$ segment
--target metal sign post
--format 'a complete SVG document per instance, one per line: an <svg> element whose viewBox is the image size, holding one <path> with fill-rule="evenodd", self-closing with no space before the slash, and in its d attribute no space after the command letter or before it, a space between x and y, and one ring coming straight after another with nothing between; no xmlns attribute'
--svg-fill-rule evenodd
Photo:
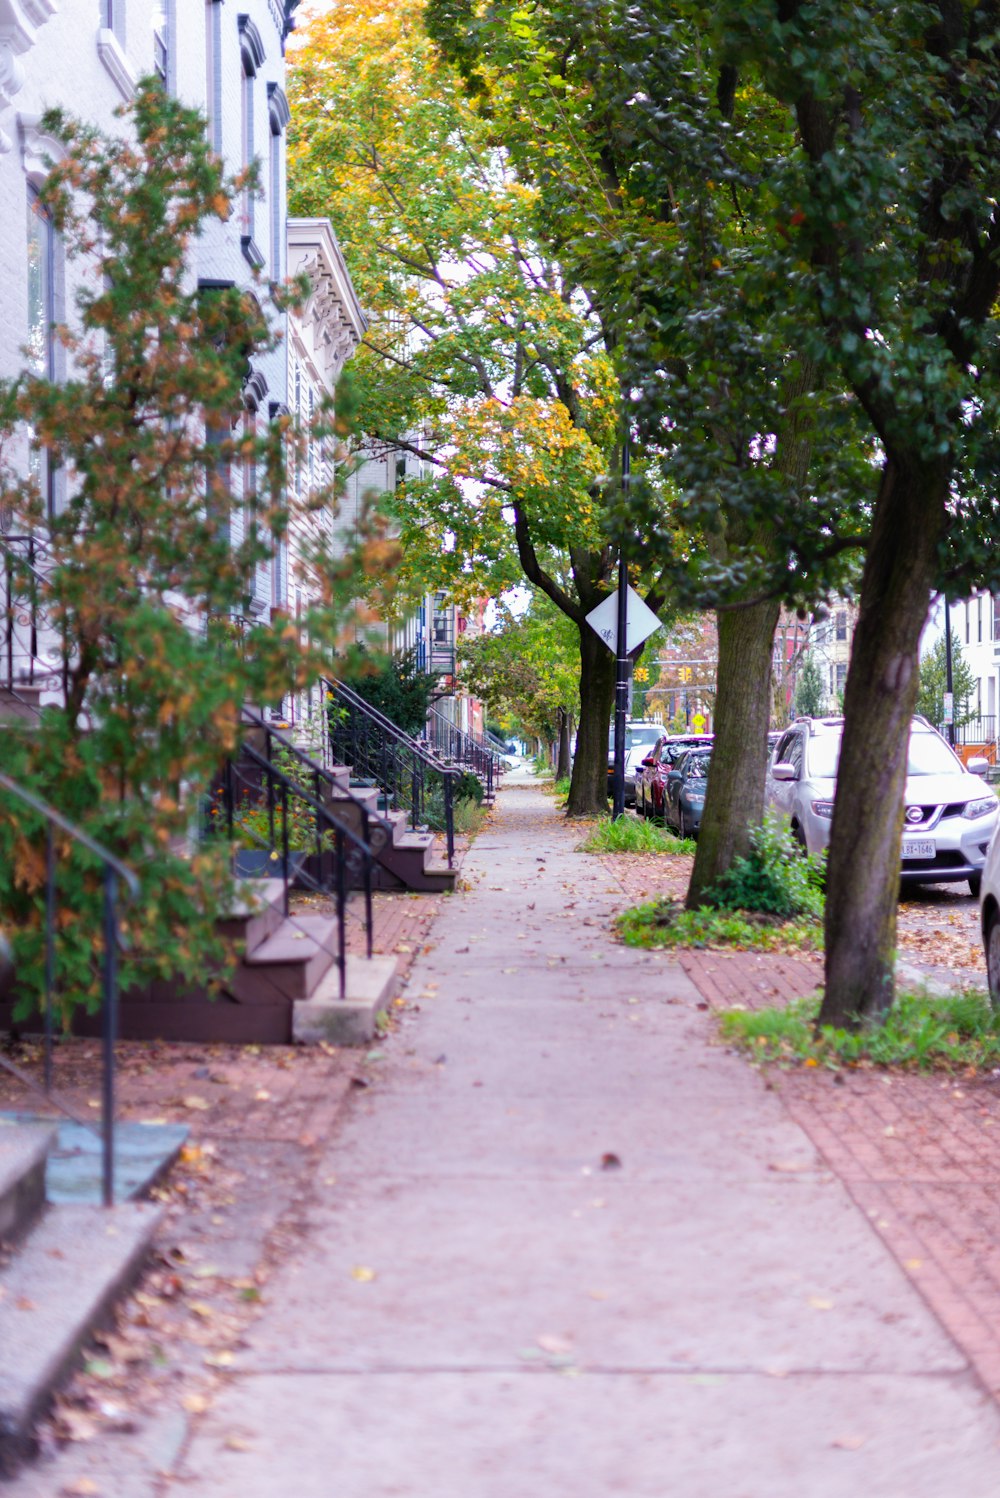
<svg viewBox="0 0 1000 1498"><path fill-rule="evenodd" d="M616 667L612 819L616 820L624 814L626 735L628 703L629 654L628 649L628 580L624 533L620 542L616 642ZM622 487L626 510L628 506L630 474L630 453L629 434L626 427L622 448Z"/></svg>

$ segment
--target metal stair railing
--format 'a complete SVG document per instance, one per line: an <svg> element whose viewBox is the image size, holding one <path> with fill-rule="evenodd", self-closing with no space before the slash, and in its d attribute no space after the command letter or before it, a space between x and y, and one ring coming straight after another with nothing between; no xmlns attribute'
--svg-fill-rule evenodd
<svg viewBox="0 0 1000 1498"><path fill-rule="evenodd" d="M388 839L388 827L379 819L370 817L363 804L358 804L361 832L355 831L322 800L322 785L325 781L340 791L336 781L278 734L296 764L301 760L318 793L314 795L270 757L245 742L225 763L213 797L224 813L226 832L231 841L237 834L255 849L268 853L269 874L283 880L283 916L295 920L289 910L289 891L293 881L313 893L335 898L338 935L337 965L341 1000L346 997L346 919L349 879L360 879L364 894L366 951L369 960L373 953L373 917L372 872L376 854ZM303 818L308 830L309 848L292 848L291 823L297 823L301 835ZM294 868L290 853L316 854L316 874L301 865ZM266 831L249 826L249 818L262 811L266 818ZM323 865L327 854L332 858L332 871L325 875Z"/></svg>
<svg viewBox="0 0 1000 1498"><path fill-rule="evenodd" d="M433 792L440 791L449 869L454 867L454 786L461 772L453 765L447 765L344 683L326 680L327 705L326 726L330 756L335 763L350 764L358 777L373 780L383 792L387 803L408 813L412 829L425 826Z"/></svg>
<svg viewBox="0 0 1000 1498"><path fill-rule="evenodd" d="M0 642L0 686L26 709L38 713L38 705L23 690L58 689L66 696L69 654L65 628L61 632L60 664L55 666L39 653L39 636L47 629L55 630L39 600L49 582L39 564L44 565L47 555L45 544L33 535L0 536L3 593L0 602L2 626Z"/></svg>
<svg viewBox="0 0 1000 1498"><path fill-rule="evenodd" d="M106 1208L114 1205L115 1049L118 1019L119 880L134 899L139 895L139 883L134 873L106 848L48 804L0 772L0 787L44 818L46 829L44 1039L43 1086L7 1058L0 1057L0 1066L32 1091L42 1096L78 1124L99 1135L102 1142L102 1202ZM102 1097L100 1126L95 1128L92 1120L78 1113L52 1086L56 977L57 899L57 865L54 833L57 828L91 852L101 862L103 879L102 950Z"/></svg>
<svg viewBox="0 0 1000 1498"><path fill-rule="evenodd" d="M437 709L432 706L428 710L428 738L435 751L454 763L471 769L483 783L486 799L492 802L502 769L501 757L477 735L461 729Z"/></svg>

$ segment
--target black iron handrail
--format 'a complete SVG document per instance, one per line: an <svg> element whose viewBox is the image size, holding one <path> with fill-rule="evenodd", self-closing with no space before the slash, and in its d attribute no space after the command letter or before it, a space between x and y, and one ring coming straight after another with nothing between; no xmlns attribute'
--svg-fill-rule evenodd
<svg viewBox="0 0 1000 1498"><path fill-rule="evenodd" d="M102 960L103 1010L102 1040L103 1050L102 1105L100 1134L102 1142L102 1201L105 1208L114 1205L115 1044L117 1033L118 990L118 884L120 880L134 899L141 889L134 873L106 848L48 804L1 772L0 786L42 816L46 824L46 941L44 1027L44 1087L40 1090L33 1079L7 1059L0 1057L0 1065L31 1089L42 1092L47 1099L76 1122L93 1131L92 1121L79 1115L52 1087L54 1030L56 910L56 861L53 831L56 827L97 856L103 868Z"/></svg>
<svg viewBox="0 0 1000 1498"><path fill-rule="evenodd" d="M349 764L357 776L373 780L381 790L387 803L408 813L412 829L426 825L430 791L440 788L449 868L454 867L454 786L461 773L457 767L444 763L346 684L336 681L323 682L329 700L326 725L329 752L335 763Z"/></svg>
<svg viewBox="0 0 1000 1498"><path fill-rule="evenodd" d="M335 958L338 968L341 1000L346 997L346 914L349 876L360 876L364 893L366 950L369 960L373 952L372 871L376 853L389 836L384 824L369 817L366 808L360 804L361 834L334 813L319 795L312 794L249 743L242 744L239 755L225 761L219 793L230 840L236 829L279 864L283 887L283 915L289 919L289 891L293 879L314 893L329 896L333 885L339 940ZM291 873L289 834L290 801L297 803L312 815L312 851L317 857L317 874L310 873L304 866ZM267 809L268 835L258 834L239 821L240 808L249 806ZM324 778L337 783L306 756L302 756L317 787ZM323 877L323 855L332 854L333 866L330 877Z"/></svg>
<svg viewBox="0 0 1000 1498"><path fill-rule="evenodd" d="M432 706L428 708L428 737L435 750L453 762L471 769L482 782L487 801L492 801L502 768L502 758L477 735L469 731L461 729L437 709Z"/></svg>

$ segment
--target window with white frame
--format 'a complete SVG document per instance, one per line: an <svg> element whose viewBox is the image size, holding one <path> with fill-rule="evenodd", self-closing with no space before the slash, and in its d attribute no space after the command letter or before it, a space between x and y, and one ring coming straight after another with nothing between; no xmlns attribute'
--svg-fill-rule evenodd
<svg viewBox="0 0 1000 1498"><path fill-rule="evenodd" d="M248 15L242 13L238 18L241 57L240 162L242 170L248 170L256 160L255 102L258 72L265 59L263 43L256 25ZM255 193L247 186L243 191L241 203L241 245L245 258L256 269L263 268L264 258L255 240Z"/></svg>
<svg viewBox="0 0 1000 1498"><path fill-rule="evenodd" d="M36 189L29 184L27 207L27 242L26 246L28 319L27 358L28 369L36 378L50 381L56 378L55 300L56 278L56 233L50 216L41 203ZM54 466L45 453L33 445L34 432L29 432L32 448L29 460L29 471L40 487L50 518L56 513L56 476Z"/></svg>
<svg viewBox="0 0 1000 1498"><path fill-rule="evenodd" d="M290 120L290 111L285 94L276 83L270 82L268 88L269 145L267 197L270 234L270 270L272 281L282 280L285 254L284 235L284 132Z"/></svg>

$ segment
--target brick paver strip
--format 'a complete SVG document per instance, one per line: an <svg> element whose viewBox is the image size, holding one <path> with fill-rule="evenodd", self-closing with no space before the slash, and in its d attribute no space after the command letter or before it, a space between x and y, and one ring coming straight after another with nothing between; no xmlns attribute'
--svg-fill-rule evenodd
<svg viewBox="0 0 1000 1498"><path fill-rule="evenodd" d="M838 1073L770 1067L767 1076L795 1121L806 1131L829 1168L839 1176L898 1262L973 1364L994 1400L1000 1395L1000 1079L849 1070ZM760 1008L811 992L822 979L821 961L770 954L689 952L682 955L683 967L712 1008Z"/></svg>

